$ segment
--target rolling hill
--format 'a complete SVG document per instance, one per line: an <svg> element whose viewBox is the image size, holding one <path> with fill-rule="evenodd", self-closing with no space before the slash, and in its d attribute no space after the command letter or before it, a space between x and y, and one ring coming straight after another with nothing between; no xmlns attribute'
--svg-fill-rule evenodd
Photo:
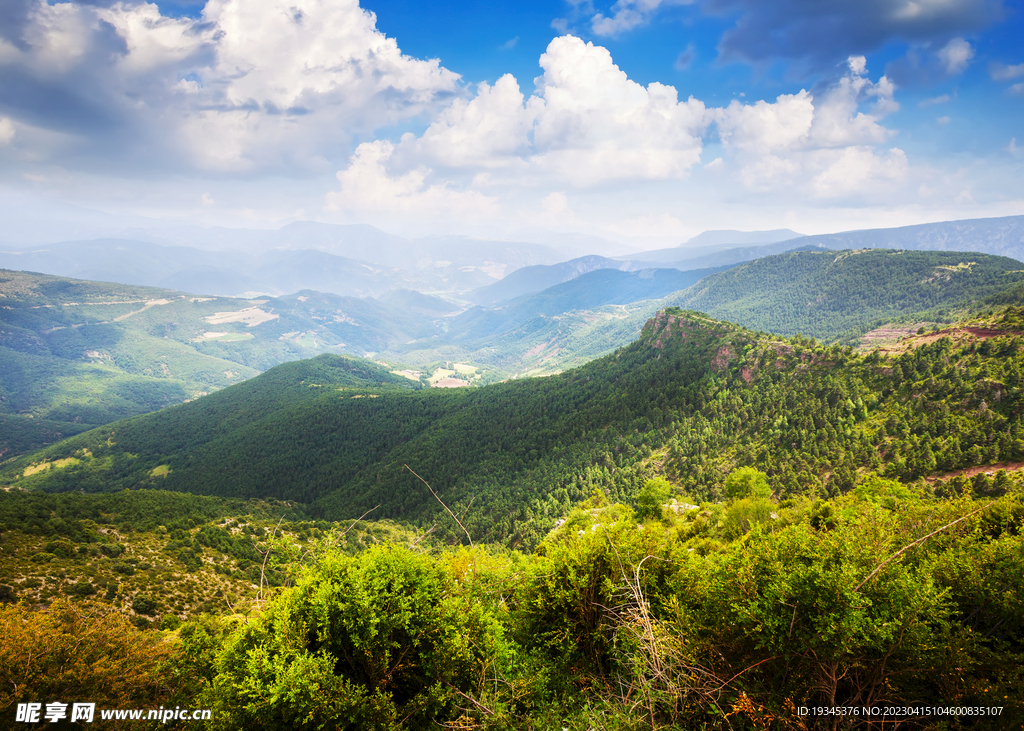
<svg viewBox="0 0 1024 731"><path fill-rule="evenodd" d="M275 299L251 300L195 296L172 290L69 279L0 269L0 456L22 453L101 424L179 403L246 379L278 364L327 352L348 352L360 355L439 332L432 320L405 308L372 299L348 298L311 292Z"/></svg>
<svg viewBox="0 0 1024 731"><path fill-rule="evenodd" d="M879 249L843 251L802 251L762 258L714 275L670 299L673 304L702 311L756 329L790 335L800 333L829 341L860 334L870 323L916 313L936 321L949 321L953 310L972 301L980 301L1024 279L1021 263L1013 259L970 252L927 252Z"/></svg>
<svg viewBox="0 0 1024 731"><path fill-rule="evenodd" d="M375 300L304 291L284 297L249 300L193 296L174 291L88 282L23 273L2 273L5 307L0 313L2 367L0 373L0 448L10 457L104 423L181 402L234 383L279 364L324 353L368 355L428 371L455 362L483 371L477 382L494 382L511 376L549 374L600 357L633 340L648 317L664 306L683 306L761 330L849 342L882 322L911 318L930 324L950 323L971 301L980 301L1022 280L1019 261L971 253L867 250L846 252L801 251L765 258L720 272L665 269L635 272L599 268L542 291L486 308L476 307L461 313L451 301L406 290L393 290Z"/></svg>
<svg viewBox="0 0 1024 731"><path fill-rule="evenodd" d="M149 486L229 497L289 499L309 503L314 514L329 519L353 518L373 508L376 516L439 526L451 537L458 533L438 503L406 465L428 481L476 537L530 546L546 532L555 519L598 488L626 500L658 471L696 497L719 496L724 474L737 465L753 465L769 474L781 496L834 493L849 489L859 469L880 469L903 479L977 464L1024 458L1024 442L1018 436L1017 382L1021 371L1017 311L986 325L983 336L921 336L920 347L907 349L891 360L756 333L691 312L669 310L648 321L638 341L610 355L556 376L453 391L407 391L408 385L365 363L330 356L283 365L249 381L192 402L103 427L5 464L0 477L5 485L40 490L111 490ZM992 414L985 420L965 419L941 404L953 402Z"/></svg>

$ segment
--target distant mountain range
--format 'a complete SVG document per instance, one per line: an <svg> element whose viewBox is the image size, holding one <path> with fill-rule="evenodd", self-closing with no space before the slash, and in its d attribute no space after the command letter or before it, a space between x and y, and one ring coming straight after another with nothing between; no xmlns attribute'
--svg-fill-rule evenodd
<svg viewBox="0 0 1024 731"><path fill-rule="evenodd" d="M808 236L785 229L766 231L707 231L676 247L610 257L591 254L566 260L557 248L540 244L453 236L405 239L366 225L339 225L300 221L272 231L181 227L171 230L171 239L193 241L194 246L160 241L145 229L132 230L139 238L111 238L61 242L0 251L0 267L98 281L171 288L180 291L224 296L283 295L307 289L355 297L377 296L398 288L448 296L486 306L537 292L595 270L614 269L625 271L666 268L688 271L728 266L809 246L819 249L894 248L973 251L1024 259L1024 215Z"/></svg>
<svg viewBox="0 0 1024 731"><path fill-rule="evenodd" d="M880 248L949 251L972 251L1010 257L1024 262L1024 215L922 224L893 228L860 230L802 237L798 243L832 249Z"/></svg>
<svg viewBox="0 0 1024 731"><path fill-rule="evenodd" d="M536 318L558 316L568 312L586 310L610 304L624 305L643 300L656 300L689 287L705 277L722 269L683 271L672 269L652 269L630 272L613 269L595 269L547 288L542 291L519 296L489 308L475 307L453 318L446 337L450 342L462 342L493 337L511 331Z"/></svg>
<svg viewBox="0 0 1024 731"><path fill-rule="evenodd" d="M497 281L507 271L531 264L557 262L557 254L543 246L457 239L449 249L440 241L427 248L411 248L400 255L400 247L369 242L301 249L268 248L249 251L212 251L186 246L171 246L129 239L100 239L50 244L17 251L0 251L0 268L35 272L75 278L135 285L163 287L200 294L235 296L250 294L280 295L310 289L354 296L375 296L396 288L462 293ZM336 252L353 252L363 256L357 260ZM394 264L404 258L404 265Z"/></svg>
<svg viewBox="0 0 1024 731"><path fill-rule="evenodd" d="M538 292L596 270L616 269L625 271L630 268L631 262L617 260L595 255L590 255L557 264L527 266L514 271L499 281L468 293L467 298L480 305L491 305L504 300L509 300L525 295Z"/></svg>
<svg viewBox="0 0 1024 731"><path fill-rule="evenodd" d="M539 315L524 321L512 303L528 302L535 311L541 312L545 304L579 288L582 292L606 278L627 278L630 272L594 271L539 293L488 308L473 308L453 320L447 346L451 358L453 340L470 349L463 357L479 362L500 364L504 369L569 367L608 352L634 339L648 316L669 305L690 308L755 329L787 335L801 334L827 341L855 342L864 332L884 322L909 319L943 324L957 319L966 308L1021 285L1024 278L1020 263L1013 259L970 252L944 252L876 250L830 252L807 246L806 250L774 255L736 266L680 273L693 276L698 283L659 299L638 300L621 305L585 308L582 299L573 301L580 309L553 316ZM421 344L413 343L399 350L411 358L427 355ZM459 339L457 334L468 331L478 337ZM508 352L522 353L515 362L507 358ZM617 295L625 299L628 289Z"/></svg>
<svg viewBox="0 0 1024 731"><path fill-rule="evenodd" d="M714 230L705 231L693 237L680 246L688 249L698 246L725 246L734 247L738 245L763 245L797 238L804 235L788 229L777 229L762 231Z"/></svg>
<svg viewBox="0 0 1024 731"><path fill-rule="evenodd" d="M1024 262L1024 216L942 222L893 228L858 230L831 234L801 235L786 229L760 232L708 231L675 248L635 253L615 258L621 261L628 261L630 269L656 265L684 269L690 269L736 264L790 251L815 249L832 250L871 248L952 251L970 251L1010 257Z"/></svg>
<svg viewBox="0 0 1024 731"><path fill-rule="evenodd" d="M708 230L675 247L641 252L621 256L615 258L650 262L677 263L699 258L729 250L748 248L792 240L803 235L788 229L764 231Z"/></svg>

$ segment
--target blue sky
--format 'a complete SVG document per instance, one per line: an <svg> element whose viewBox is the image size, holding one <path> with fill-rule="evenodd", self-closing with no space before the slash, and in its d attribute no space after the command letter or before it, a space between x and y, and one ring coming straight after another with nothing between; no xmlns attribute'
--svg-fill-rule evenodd
<svg viewBox="0 0 1024 731"><path fill-rule="evenodd" d="M1022 5L1006 0L640 0L520 3L317 0L212 0L208 3L53 3L13 0L0 15L0 193L120 213L225 225L271 226L298 219L370 223L398 233L459 233L526 238L542 231L585 232L640 245L681 241L707 228L791 228L808 233L984 216L1024 214L1024 54Z"/></svg>

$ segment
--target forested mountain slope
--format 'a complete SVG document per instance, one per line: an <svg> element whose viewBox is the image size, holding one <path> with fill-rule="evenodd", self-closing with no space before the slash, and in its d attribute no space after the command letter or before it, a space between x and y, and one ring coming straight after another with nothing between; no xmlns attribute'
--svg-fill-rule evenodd
<svg viewBox="0 0 1024 731"><path fill-rule="evenodd" d="M848 341L882 322L915 315L930 323L950 323L971 302L980 301L1024 278L1016 260L968 253L867 250L851 252L797 252L758 260L724 272L659 270L647 272L596 271L495 308L476 308L456 315L445 300L401 291L373 300L304 291L290 296L261 300L197 297L177 292L11 272L0 275L4 306L0 313L0 454L19 454L104 423L181 402L241 380L280 363L325 352L378 355L396 362L431 370L439 364L461 362L485 369L484 383L523 373L546 374L601 356L636 338L642 323L660 307L677 304L760 330ZM706 274L699 284L675 296L632 303L639 297L657 298Z"/></svg>
<svg viewBox="0 0 1024 731"><path fill-rule="evenodd" d="M305 292L282 298L252 300L191 295L178 291L0 270L0 456L22 453L101 424L179 403L243 380L281 363L326 352L348 352L360 355L440 332L431 319L404 306L373 300Z"/></svg>
<svg viewBox="0 0 1024 731"><path fill-rule="evenodd" d="M678 306L700 310L750 328L788 335L799 333L830 341L861 333L870 323L912 313L925 312L939 321L948 321L951 311L969 302L982 300L1024 279L1024 265L1014 259L971 252L934 252L872 249L822 252L800 251L757 259L709 277L669 301Z"/></svg>
<svg viewBox="0 0 1024 731"><path fill-rule="evenodd" d="M426 479L478 538L531 546L567 510L599 487L618 499L631 499L647 478L661 473L689 495L706 498L721 494L724 476L735 466L753 465L770 475L778 495L837 494L852 487L858 470L878 470L902 479L1024 457L1018 425L1022 362L1019 313L1012 309L998 322L985 323L984 335L922 336L921 345L890 359L758 334L696 313L668 310L647 323L639 340L616 353L561 375L472 389L410 393L351 390L338 380L333 359L312 361L321 371L308 378L301 363L282 366L251 382L193 402L86 433L6 465L0 475L4 484L43 490L104 490L149 486L235 497L275 497L311 503L315 514L330 518L356 517L376 507L374 516L442 524L442 530L454 531L437 501L405 465Z"/></svg>

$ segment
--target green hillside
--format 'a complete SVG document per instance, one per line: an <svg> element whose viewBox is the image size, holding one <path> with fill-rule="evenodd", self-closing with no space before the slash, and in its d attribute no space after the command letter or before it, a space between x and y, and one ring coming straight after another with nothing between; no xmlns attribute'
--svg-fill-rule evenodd
<svg viewBox="0 0 1024 731"><path fill-rule="evenodd" d="M281 363L322 353L368 354L428 371L456 362L478 370L478 383L491 383L514 376L550 374L602 356L636 339L644 321L667 304L700 310L756 330L805 335L848 343L879 324L896 320L930 324L950 323L977 303L1024 279L1019 262L1006 258L967 253L869 250L838 252L797 252L758 260L707 277L690 289L664 299L614 304L600 304L660 293L704 272L622 272L602 269L496 309L475 308L459 315L440 315L449 305L439 299L399 291L377 301L306 291L276 299L244 300L192 296L167 290L88 282L14 272L0 273L4 307L0 313L0 456L14 456L109 422L189 400L250 377ZM330 477L311 492L330 491Z"/></svg>
<svg viewBox="0 0 1024 731"><path fill-rule="evenodd" d="M32 273L0 271L0 457L17 455L105 423L177 404L242 381L283 362L312 357L325 352L362 354L437 332L431 320L373 300L306 292L280 298L252 300L197 296L171 290L69 279Z"/></svg>
<svg viewBox="0 0 1024 731"><path fill-rule="evenodd" d="M96 491L148 486L241 498L263 497L309 502L314 515L331 519L355 517L375 507L375 516L428 525L436 520L447 535L459 534L439 503L405 465L426 479L478 538L532 546L562 514L600 488L618 500L632 500L646 480L658 473L696 500L721 496L724 476L737 466L755 466L770 476L779 497L841 494L867 469L904 479L1024 457L1017 407L1022 368L1017 310L1010 309L999 322L985 323L998 337L928 335L893 359L759 334L694 313L670 310L649 321L637 342L606 357L557 376L454 391L400 391L398 380L364 363L325 358L278 367L253 380L190 403L95 430L4 465L2 483L30 489ZM366 389L377 384L389 384L390 392ZM347 383L353 368L360 380Z"/></svg>
<svg viewBox="0 0 1024 731"><path fill-rule="evenodd" d="M179 293L159 289L74 280L22 272L0 271L0 454L21 453L97 425L178 403L253 376L257 370L198 351L191 343L167 337L152 320L152 310L172 310L174 326L186 324L187 311L197 305Z"/></svg>
<svg viewBox="0 0 1024 731"><path fill-rule="evenodd" d="M956 320L955 309L968 303L980 301L1024 279L1024 267L1015 259L972 252L909 251L869 249L837 251L802 251L761 258L709 277L669 301L676 305L699 310L753 329L789 335L798 333L828 341L849 338L871 328L876 323L916 312L943 323Z"/></svg>
<svg viewBox="0 0 1024 731"><path fill-rule="evenodd" d="M885 323L900 322L931 325L952 323L969 313L971 308L1023 278L1022 265L1013 259L974 253L867 250L838 252L801 251L759 259L720 273L704 269L701 283L663 298L594 307L585 299L574 300L575 289L590 276L612 277L629 275L614 271L592 273L501 308L471 310L452 321L451 335L396 347L387 355L412 362L456 360L483 364L509 374L540 375L578 366L635 340L644 322L665 306L689 308L757 330L793 335L799 333L829 342L855 343L858 336Z"/></svg>

